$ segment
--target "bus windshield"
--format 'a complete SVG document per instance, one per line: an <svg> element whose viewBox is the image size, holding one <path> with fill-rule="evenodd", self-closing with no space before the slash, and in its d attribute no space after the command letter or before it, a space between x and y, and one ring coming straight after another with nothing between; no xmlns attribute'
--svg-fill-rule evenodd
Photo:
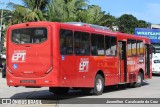
<svg viewBox="0 0 160 107"><path fill-rule="evenodd" d="M18 44L34 44L41 43L47 40L47 29L43 27L40 27L36 28L28 28L16 29L12 30L12 34L11 37L12 35L11 39L12 37L12 42Z"/></svg>

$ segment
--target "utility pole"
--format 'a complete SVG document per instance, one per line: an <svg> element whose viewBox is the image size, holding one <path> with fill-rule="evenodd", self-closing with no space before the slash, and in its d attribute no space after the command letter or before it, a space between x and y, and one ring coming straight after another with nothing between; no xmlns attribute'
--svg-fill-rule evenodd
<svg viewBox="0 0 160 107"><path fill-rule="evenodd" d="M0 54L2 50L3 45L2 47L3 44L2 43L2 30L3 18L3 9L1 9L0 24ZM0 1L0 4L5 4L3 2L1 3Z"/></svg>
<svg viewBox="0 0 160 107"><path fill-rule="evenodd" d="M1 18L0 23L0 40L1 42L2 30L2 26L3 22L2 24L3 20L3 8L1 11L1 15L0 20Z"/></svg>
<svg viewBox="0 0 160 107"><path fill-rule="evenodd" d="M1 11L1 15L0 20L1 18L0 23L0 54L2 50L3 45L2 47L3 44L2 41L2 26L3 22L2 24L3 20L3 8Z"/></svg>

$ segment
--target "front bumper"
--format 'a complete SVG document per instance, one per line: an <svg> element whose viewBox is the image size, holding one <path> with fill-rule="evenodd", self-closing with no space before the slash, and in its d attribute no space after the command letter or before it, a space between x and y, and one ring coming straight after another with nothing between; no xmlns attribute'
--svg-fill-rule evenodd
<svg viewBox="0 0 160 107"><path fill-rule="evenodd" d="M152 71L153 74L160 74L160 71Z"/></svg>

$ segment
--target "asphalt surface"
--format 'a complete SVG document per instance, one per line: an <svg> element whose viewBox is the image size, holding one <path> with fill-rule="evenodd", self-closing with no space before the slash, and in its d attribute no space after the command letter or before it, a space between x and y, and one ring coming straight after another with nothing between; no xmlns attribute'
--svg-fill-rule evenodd
<svg viewBox="0 0 160 107"><path fill-rule="evenodd" d="M91 98L97 98L97 101L101 99L99 98L104 98L101 100L112 98L126 98L124 99L133 98L156 98L160 99L160 76L156 75L157 76L153 76L153 78L146 81L145 80L142 87L134 88L132 88L120 86L116 87L118 86L105 87L104 93L103 94L99 96L95 96L91 94L85 94L83 93L79 90L71 90L70 89L69 94L60 96L54 95L55 94L49 92L47 87L41 88L35 88L15 87L8 87L6 84L6 80L5 78L1 78L1 72L0 75L0 98L5 98L29 100L33 100L37 99L42 101L43 103L45 102L46 104L28 104L30 105L24 104L20 104L23 102L16 104L11 104L13 105L7 104L0 104L0 107L55 107L53 106L60 107L70 107L74 106L79 107L89 106L96 107L100 106L105 107L107 106L118 107L122 106L123 107L142 106L146 107L155 106L160 106L160 104L106 104L90 104L89 100L90 101L93 100L91 103L97 103L93 101L96 100ZM75 103L77 100L78 104L73 104L75 100ZM76 99L78 98L83 98L81 99ZM48 104L48 103L52 103L53 104ZM89 99L84 99L87 98Z"/></svg>

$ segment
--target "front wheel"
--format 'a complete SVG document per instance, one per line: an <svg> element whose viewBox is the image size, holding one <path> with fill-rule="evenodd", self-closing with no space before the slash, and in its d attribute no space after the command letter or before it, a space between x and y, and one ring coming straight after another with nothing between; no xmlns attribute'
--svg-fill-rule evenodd
<svg viewBox="0 0 160 107"><path fill-rule="evenodd" d="M93 94L97 95L101 95L103 93L104 85L104 78L99 74L97 74L95 80L94 87Z"/></svg>

